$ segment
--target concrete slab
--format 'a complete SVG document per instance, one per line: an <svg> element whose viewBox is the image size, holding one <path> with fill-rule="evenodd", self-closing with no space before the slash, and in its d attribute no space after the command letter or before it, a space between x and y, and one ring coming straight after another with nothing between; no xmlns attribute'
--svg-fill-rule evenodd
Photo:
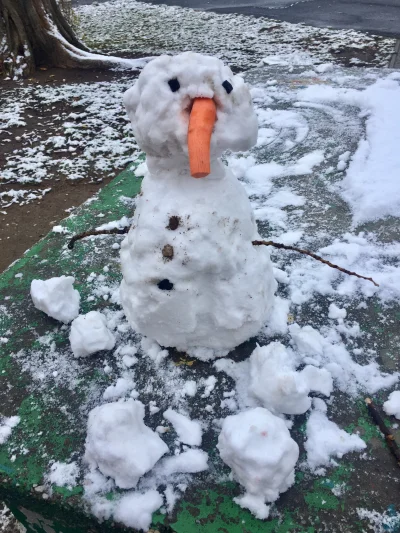
<svg viewBox="0 0 400 533"><path fill-rule="evenodd" d="M94 299L87 299L93 293L87 279L91 272L102 276L104 265L110 265L109 277L117 285L121 276L118 267L118 251L110 246L122 237L107 236L82 242L71 252L66 249L68 235L94 228L100 224L132 213L132 205L126 200L139 193L140 181L133 168L121 174L101 192L96 200L84 205L62 223L65 233L51 233L36 245L0 277L0 337L7 340L0 344L0 412L7 416L20 415L21 421L4 445L0 446L0 495L29 532L68 533L131 531L109 521L100 523L88 512L83 498L84 486L81 478L76 488L54 487L52 495L43 484L50 461L81 460L84 450L87 410L99 402L102 390L112 381L101 369L104 356L75 361L69 349L67 329L34 309L28 294L31 279L74 274L82 297L82 311L116 309L117 305L99 295ZM153 518L153 529L166 533L287 533L358 533L367 529L356 513L358 507L394 514L400 510L398 490L399 469L388 451L379 432L368 416L362 396L355 398L336 392L334 405L330 417L350 432L358 431L368 445L368 461L350 453L323 478L299 470L293 487L278 500L274 517L267 521L260 521L233 503L232 498L240 493L240 488L232 482L216 483L206 473L199 475L197 483L188 489L170 517L157 512ZM354 151L364 123L356 108L325 108L307 108L301 111L308 125L308 134L295 144L293 153L300 157L316 147L328 151ZM398 356L400 307L398 303L383 309L378 299L370 298L366 309L358 308L358 301L349 302L348 313L367 334L356 341L361 349L357 362L368 363L368 348L376 348L383 369L391 372L400 369ZM341 177L327 172L332 162L328 157L318 173L297 178L291 185L305 197L307 228L330 229L330 237L342 234L351 224L351 215L347 206L330 185ZM306 86L326 83L321 77L311 76L301 68L288 69L268 68L249 73L249 80L261 87L275 78L278 91L290 91ZM287 321L319 328L327 324L328 299L318 295L312 302L297 307ZM136 374L142 402L146 403L157 393L162 402L164 385L148 358L139 358ZM209 363L188 360L184 355L170 351L171 364L180 366L186 379L201 379L216 373ZM283 130L270 145L258 147L254 155L260 163L273 159L278 163L288 158L284 148L285 140L296 137L291 130ZM216 448L216 433L210 428L204 435L203 447L209 454L213 467L222 474L229 473L219 460ZM395 219L361 228L378 232L384 241L394 233L398 236L399 220ZM306 416L295 418L293 435L300 445L302 462L306 458L303 446ZM232 351L230 357L237 362L247 358L256 345L254 339ZM228 413L218 406L224 390L216 386L214 402L216 409L211 418L225 417ZM192 416L203 414L208 399L191 399ZM372 81L363 79L361 71L353 70L349 83L360 87ZM152 428L161 423L164 405L160 404L161 412L145 420ZM283 100L268 103L269 108L298 109ZM261 224L260 230L266 237L269 233L269 225ZM382 392L375 399L380 405L388 394ZM110 491L106 498L112 499L118 496L118 491ZM52 363L63 380L51 372ZM323 213L316 207L320 201L325 206ZM396 522L390 531L399 531L400 524ZM125 339L132 338L132 332L125 331ZM173 439L166 434L167 443L172 445ZM154 390L148 392L149 380ZM259 338L261 344L271 341ZM111 360L112 373L116 364ZM278 336L274 340L289 340ZM343 487L341 495L335 489ZM284 286L279 293L284 296Z"/></svg>

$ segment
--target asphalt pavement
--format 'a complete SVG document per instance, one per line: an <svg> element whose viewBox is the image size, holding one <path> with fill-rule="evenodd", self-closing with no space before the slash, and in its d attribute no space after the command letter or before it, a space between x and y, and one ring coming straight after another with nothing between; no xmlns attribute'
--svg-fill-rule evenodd
<svg viewBox="0 0 400 533"><path fill-rule="evenodd" d="M238 13L248 15L263 16L293 23L304 23L308 25L319 27L329 27L339 29L354 29L391 37L400 38L400 0L305 0L297 2L290 0L159 0L151 2L157 4L178 5L184 7L223 13ZM73 5L91 4L95 1L101 2L106 0L72 0Z"/></svg>

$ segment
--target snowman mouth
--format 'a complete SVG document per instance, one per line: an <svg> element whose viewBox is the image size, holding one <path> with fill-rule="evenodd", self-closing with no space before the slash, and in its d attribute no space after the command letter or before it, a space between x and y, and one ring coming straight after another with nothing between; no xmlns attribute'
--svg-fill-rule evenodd
<svg viewBox="0 0 400 533"><path fill-rule="evenodd" d="M190 104L191 105L189 118L188 135L188 147L190 171L192 177L197 178L204 178L210 174L211 161L210 156L211 138L217 117L217 110L215 101L210 98L199 97L192 100Z"/></svg>

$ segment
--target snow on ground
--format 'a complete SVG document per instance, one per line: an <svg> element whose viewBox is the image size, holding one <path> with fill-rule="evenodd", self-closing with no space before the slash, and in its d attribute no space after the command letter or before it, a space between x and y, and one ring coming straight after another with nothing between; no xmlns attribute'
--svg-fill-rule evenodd
<svg viewBox="0 0 400 533"><path fill-rule="evenodd" d="M366 64L386 66L394 46L394 40L371 36L352 30L336 30L315 28L301 24L297 25L265 18L257 18L233 14L218 14L173 6L155 5L133 0L116 0L95 5L87 5L76 8L79 32L88 44L95 48L139 56L153 54L182 52L187 50L214 55L239 69L245 69L256 66L265 58L266 63L285 64L325 63L350 46L355 60L371 47L376 49L376 56Z"/></svg>
<svg viewBox="0 0 400 533"><path fill-rule="evenodd" d="M1 179L3 186L8 188L0 193L0 208L6 208L13 204L23 205L31 202L50 192L50 188L46 187L46 181L50 179L101 181L105 175L114 175L116 169L124 169L128 163L135 159L137 148L122 102L122 94L131 85L135 75L121 74L119 81L65 84L55 86L31 84L24 85L20 84L13 88L3 88L0 106L0 144L6 148L12 137L20 146L11 152L5 152L5 162L1 172Z"/></svg>
<svg viewBox="0 0 400 533"><path fill-rule="evenodd" d="M278 339L294 359L285 371L292 377L304 366L314 367L333 379L334 391L328 399L328 414L323 412L321 400L308 415L307 436L309 460L295 467L308 473L321 465L332 470L345 452L368 457L369 450L356 432L351 435L331 419L344 397L351 405L358 394L393 387L398 380L398 374L381 372L378 362L385 339L376 335L375 326L396 332L395 307L399 297L400 275L398 261L400 246L386 211L381 211L379 221L363 202L352 203L342 185L350 179L354 157L365 137L374 156L364 158L366 183L369 161L381 159L382 168L386 169L384 157L389 151L396 158L396 124L389 122L393 135L385 133L385 148L376 142L387 110L374 104L375 91L380 90L382 98L397 92L399 83L396 75L372 69L365 72L328 68L320 72L309 65L284 74L276 66L249 74L260 127L259 144L249 152L238 155L226 154L226 160L249 194L262 235L275 240L308 248L346 267L376 279L380 288L367 281L348 277L310 259L283 251L272 251L272 258L280 288L273 319L258 338L262 346ZM79 463L87 500L96 516L118 520L136 527L148 527L152 511L161 506L167 513L183 495L188 484L205 486L228 479L221 459L195 447L198 439L186 445L174 420L162 417L166 410L184 414L187 421L198 423L207 439L220 435L223 420L244 410L260 407L265 400L250 390L250 360L236 362L227 357L207 366L200 378L194 360L171 358L166 350L132 332L121 310L115 273L118 269L121 236L90 238L85 257L87 267L101 256L101 268L81 281L88 293L85 303L95 310L102 308L108 328L115 337L115 349L77 361L68 346L58 346L55 341L59 333L68 334L68 326L50 326L48 334L37 339L40 347L13 355L24 371L30 372L38 389L47 394L55 387L76 388L82 374L94 365L104 379L95 384L80 385L87 394L75 424L84 428L93 406L124 405L137 399L144 405L144 427L162 440L168 449L163 457L137 481L136 492L125 492L113 502L105 497L115 484L96 470L88 471L86 464ZM395 165L391 164L381 186L388 198L384 208L396 206L398 199L392 192ZM283 422L288 429L297 422L281 415L283 387L272 400ZM380 523L374 513L362 511L372 524ZM256 512L253 498L240 500ZM328 379L319 392L330 394ZM309 385L301 396L308 406ZM394 101L393 115L397 113L400 102ZM319 438L329 431L329 443ZM382 306L380 313L372 314L377 306ZM131 503L141 502L132 512ZM19 446L13 453L24 453ZM119 434L110 432L111 439Z"/></svg>

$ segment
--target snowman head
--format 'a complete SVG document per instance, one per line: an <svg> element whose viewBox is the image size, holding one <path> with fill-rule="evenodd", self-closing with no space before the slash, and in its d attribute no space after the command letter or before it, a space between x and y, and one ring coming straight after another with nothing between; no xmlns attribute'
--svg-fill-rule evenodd
<svg viewBox="0 0 400 533"><path fill-rule="evenodd" d="M217 58L190 52L186 52L176 56L160 56L146 65L134 86L124 93L124 102L139 146L151 157L175 159L189 158L191 171L193 177L205 177L209 172L210 159L218 158L225 150L245 151L255 144L257 137L257 122L248 88L241 76L233 75L232 71Z"/></svg>

